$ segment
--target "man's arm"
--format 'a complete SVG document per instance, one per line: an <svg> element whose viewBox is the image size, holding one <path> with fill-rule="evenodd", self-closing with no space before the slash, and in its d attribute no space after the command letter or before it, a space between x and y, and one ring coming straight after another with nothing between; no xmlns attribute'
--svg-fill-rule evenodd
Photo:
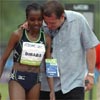
<svg viewBox="0 0 100 100"><path fill-rule="evenodd" d="M90 73L94 73L94 70L96 62L96 52L95 47L93 48L88 49L86 54L88 67L88 72Z"/></svg>
<svg viewBox="0 0 100 100"><path fill-rule="evenodd" d="M85 80L88 80L89 82L86 87L86 90L90 90L93 86L94 82L94 72L96 60L96 54L95 47L88 49L86 53L87 62L88 68L88 73Z"/></svg>

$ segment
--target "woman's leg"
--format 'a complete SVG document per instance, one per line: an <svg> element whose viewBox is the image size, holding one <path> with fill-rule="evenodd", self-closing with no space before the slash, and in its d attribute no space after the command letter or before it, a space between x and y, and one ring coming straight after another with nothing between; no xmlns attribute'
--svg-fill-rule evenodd
<svg viewBox="0 0 100 100"><path fill-rule="evenodd" d="M27 93L27 100L39 100L40 90L41 85L42 84L38 83L31 88L33 89L30 89Z"/></svg>
<svg viewBox="0 0 100 100"><path fill-rule="evenodd" d="M10 100L25 100L25 91L23 87L16 81L12 80L10 80L9 83L9 94Z"/></svg>

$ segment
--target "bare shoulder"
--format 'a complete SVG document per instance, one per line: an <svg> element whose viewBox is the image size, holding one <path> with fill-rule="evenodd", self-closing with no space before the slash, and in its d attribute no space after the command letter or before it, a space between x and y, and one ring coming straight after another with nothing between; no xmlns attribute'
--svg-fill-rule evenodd
<svg viewBox="0 0 100 100"><path fill-rule="evenodd" d="M12 33L17 36L21 36L23 32L23 29L21 28L19 28Z"/></svg>
<svg viewBox="0 0 100 100"><path fill-rule="evenodd" d="M19 41L22 35L22 30L20 29L15 30L14 32L12 32L9 40L8 43L14 45Z"/></svg>
<svg viewBox="0 0 100 100"><path fill-rule="evenodd" d="M13 32L12 31L12 35L11 36L19 40L21 38L23 31L23 29L19 28Z"/></svg>

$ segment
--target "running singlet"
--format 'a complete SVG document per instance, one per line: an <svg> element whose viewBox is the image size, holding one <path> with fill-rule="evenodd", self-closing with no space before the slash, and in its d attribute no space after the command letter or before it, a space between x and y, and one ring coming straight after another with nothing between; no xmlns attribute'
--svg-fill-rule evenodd
<svg viewBox="0 0 100 100"><path fill-rule="evenodd" d="M46 42L45 44L45 38L44 33L41 29L39 37L37 41L33 41L35 42L29 40L27 35L26 30L23 30L23 34L21 39L20 40L16 45L15 49L14 50L13 58L14 62L18 62L22 64L30 65L35 66L39 66L40 65L45 53L45 46Z"/></svg>

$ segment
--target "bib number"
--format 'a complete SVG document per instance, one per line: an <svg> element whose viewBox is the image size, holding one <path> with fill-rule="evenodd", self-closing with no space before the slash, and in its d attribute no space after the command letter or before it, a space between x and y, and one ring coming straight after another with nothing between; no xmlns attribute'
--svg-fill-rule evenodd
<svg viewBox="0 0 100 100"><path fill-rule="evenodd" d="M22 53L20 63L29 65L38 66L40 65L45 53L45 45L44 44L34 43L27 42L23 42Z"/></svg>

